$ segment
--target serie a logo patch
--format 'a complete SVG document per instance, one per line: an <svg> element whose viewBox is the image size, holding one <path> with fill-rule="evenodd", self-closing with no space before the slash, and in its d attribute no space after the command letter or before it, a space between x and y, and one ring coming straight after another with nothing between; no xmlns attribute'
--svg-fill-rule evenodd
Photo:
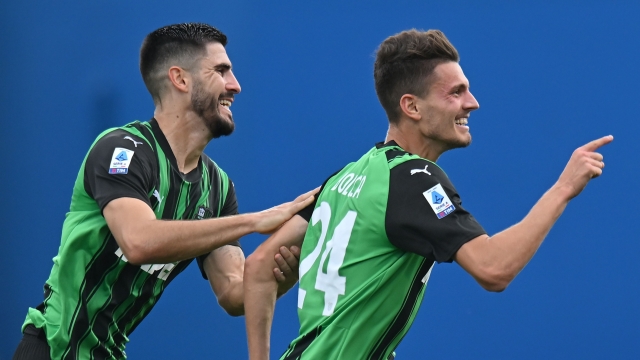
<svg viewBox="0 0 640 360"><path fill-rule="evenodd" d="M114 150L110 164L108 174L127 174L132 158L134 154L134 151L125 148L121 148L117 147Z"/></svg>
<svg viewBox="0 0 640 360"><path fill-rule="evenodd" d="M429 203L435 213L440 220L455 210L455 207L440 184L439 183L423 193L423 195Z"/></svg>

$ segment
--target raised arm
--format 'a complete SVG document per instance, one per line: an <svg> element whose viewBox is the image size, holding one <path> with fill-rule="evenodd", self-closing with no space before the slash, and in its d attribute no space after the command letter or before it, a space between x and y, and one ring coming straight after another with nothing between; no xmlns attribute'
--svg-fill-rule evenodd
<svg viewBox="0 0 640 360"><path fill-rule="evenodd" d="M279 266L273 255L278 253L281 247L301 246L308 223L305 219L300 216L296 215L287 222L274 234L262 244L247 258L244 276L244 291L245 317L249 349L249 357L253 360L269 358L270 342L270 332L277 293L283 293L284 288L279 291L274 273ZM293 284L285 284L284 287L290 288Z"/></svg>
<svg viewBox="0 0 640 360"><path fill-rule="evenodd" d="M102 211L110 229L122 251L131 264L167 263L195 257L209 252L252 232L265 233L271 233L292 216L313 202L314 190L300 196L294 200L261 212L195 221L165 220L157 220L151 208L144 202L138 199L124 197L110 201Z"/></svg>
<svg viewBox="0 0 640 360"><path fill-rule="evenodd" d="M502 291L526 265L533 256L550 230L553 225L565 209L569 201L578 195L586 186L590 180L601 175L604 165L603 156L595 151L613 140L613 136L606 136L589 143L575 150L559 179L541 198L522 221L503 231L498 233L491 237L483 235L476 238L463 245L456 254L455 260L476 279L481 286L490 291Z"/></svg>

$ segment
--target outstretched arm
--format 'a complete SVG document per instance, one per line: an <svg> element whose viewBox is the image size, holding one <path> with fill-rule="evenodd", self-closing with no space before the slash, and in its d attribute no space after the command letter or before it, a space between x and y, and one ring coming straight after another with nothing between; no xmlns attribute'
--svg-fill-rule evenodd
<svg viewBox="0 0 640 360"><path fill-rule="evenodd" d="M167 263L195 257L210 252L215 249L232 242L243 236L253 232L266 233L271 233L292 216L313 202L313 195L317 189L300 196L293 201L256 213L245 214L212 219L193 221L167 220L157 220L153 211L147 204L138 199L125 197L116 199L108 203L103 211L104 216L111 231L122 251L131 264Z"/></svg>
<svg viewBox="0 0 640 360"><path fill-rule="evenodd" d="M586 186L590 180L601 175L604 165L603 156L595 151L613 140L613 136L605 136L576 149L556 184L544 194L522 221L503 231L491 237L483 235L476 238L463 245L456 254L455 260L481 284L486 289L490 291L502 291L526 265L533 256L550 230L553 225L565 209L569 201L578 195Z"/></svg>
<svg viewBox="0 0 640 360"><path fill-rule="evenodd" d="M279 230L263 243L247 258L244 276L244 291L245 317L249 349L249 356L251 360L268 359L270 347L270 332L277 293L283 293L284 288L278 291L278 285L274 276L279 274L276 268L280 267L273 256L279 252L281 247L301 246L308 223L300 216L296 215L283 225ZM294 284L286 285L290 288Z"/></svg>

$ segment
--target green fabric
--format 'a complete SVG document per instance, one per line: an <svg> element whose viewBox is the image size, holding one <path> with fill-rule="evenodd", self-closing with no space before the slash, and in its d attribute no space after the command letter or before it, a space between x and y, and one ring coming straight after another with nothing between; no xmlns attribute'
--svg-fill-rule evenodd
<svg viewBox="0 0 640 360"><path fill-rule="evenodd" d="M395 147L388 147L380 149L373 148L357 161L348 165L328 181L319 197L303 243L300 270L301 277L298 303L300 324L300 336L292 342L282 359L299 358L300 349L307 347L302 354L302 359L367 359L377 353L385 360L393 351L411 325L424 294L425 285L418 279L420 285L411 298L408 294L426 260L420 256L400 250L389 242L385 229L385 218L388 197L390 168L418 156L405 156L388 161L385 152ZM391 325L398 316L407 318L398 334L387 342L381 341L389 331ZM398 315L404 307L404 315ZM309 345L309 338L314 338Z"/></svg>
<svg viewBox="0 0 640 360"><path fill-rule="evenodd" d="M117 358L118 353L123 354L129 335L157 302L167 284L165 279L178 263L136 266L129 264L118 248L97 203L87 192L84 184L86 157L85 157L74 186L70 208L63 225L61 243L58 254L53 258L54 265L45 286L51 289L50 294L38 308L29 308L22 330L30 323L45 330L53 359L69 358L86 359L93 358L98 347L106 348L108 358ZM195 219L198 206L212 207L214 216L219 215L229 188L229 178L205 155L204 160L212 162L202 166L202 180L197 188L187 181L172 184L172 166L151 131L151 124L135 122L122 127L110 129L100 134L89 150L88 155L99 140L113 131L124 130L143 139L154 150L157 161L156 187L149 189L148 195L151 200L156 190L164 201L156 201L153 210L157 219ZM221 200L214 204L209 204L212 192L219 192ZM216 188L211 189L212 170L217 174ZM177 200L173 209L165 209L173 195ZM86 276L90 270L95 268L99 278ZM100 323L100 335L96 333L96 322ZM107 310L111 317L105 321ZM84 319L80 325L78 318ZM180 270L189 264L190 260Z"/></svg>

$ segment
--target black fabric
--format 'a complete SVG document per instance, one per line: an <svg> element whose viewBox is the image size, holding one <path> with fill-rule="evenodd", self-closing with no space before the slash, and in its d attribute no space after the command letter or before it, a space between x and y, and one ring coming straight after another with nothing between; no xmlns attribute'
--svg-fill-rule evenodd
<svg viewBox="0 0 640 360"><path fill-rule="evenodd" d="M463 208L461 199L455 188L444 172L435 163L422 159L413 159L405 162L391 169L390 176L389 195L385 223L387 235L391 243L403 250L415 253L438 262L452 262L455 254L463 244L486 232L470 213ZM456 209L439 219L427 199L424 192L440 184ZM387 156L396 157L395 153Z"/></svg>
<svg viewBox="0 0 640 360"><path fill-rule="evenodd" d="M408 290L405 296L402 307L398 312L394 320L387 328L383 337L378 340L367 359L371 360L378 359L382 359L384 354L392 343L402 331L405 326L409 323L409 319L415 308L420 306L417 300L424 285L423 280L434 264L433 260L423 259L421 264L412 281L412 285ZM386 357L393 359L393 353Z"/></svg>
<svg viewBox="0 0 640 360"><path fill-rule="evenodd" d="M220 213L220 217L229 216L238 214L238 206L237 199L233 183L229 178L229 187L227 192L227 196L223 205L222 209ZM208 253L197 257L196 260L202 276L203 278L208 280L204 267L204 260L208 257L210 253ZM226 245L236 246L242 248L239 239Z"/></svg>
<svg viewBox="0 0 640 360"><path fill-rule="evenodd" d="M14 360L50 360L50 348L47 342L45 333L42 329L36 328L34 325L30 324L25 327L23 336L12 358Z"/></svg>
<svg viewBox="0 0 640 360"><path fill-rule="evenodd" d="M175 170L179 169L177 162L169 143L159 126L158 121L153 117L149 122L154 136L157 142L167 158ZM200 180L202 173L203 159L206 155L203 154L203 156L201 156L195 169L186 174L180 173L185 181L192 182L196 182Z"/></svg>
<svg viewBox="0 0 640 360"><path fill-rule="evenodd" d="M90 151L85 164L84 175L84 184L86 192L97 202L101 210L112 200L123 197L135 198L145 202L151 207L147 192L153 187L152 175L157 173L157 161L153 150L145 140L135 136L124 130L114 130L97 141ZM134 152L126 173L109 173L110 168L117 148L123 148ZM128 139L133 139L137 144Z"/></svg>
<svg viewBox="0 0 640 360"><path fill-rule="evenodd" d="M339 173L342 169L340 169L327 178L324 182L319 190L316 194L313 202L309 205L296 214L300 216L308 222L310 222L313 212L316 206L318 197L323 190L325 186L329 179L330 179Z"/></svg>

